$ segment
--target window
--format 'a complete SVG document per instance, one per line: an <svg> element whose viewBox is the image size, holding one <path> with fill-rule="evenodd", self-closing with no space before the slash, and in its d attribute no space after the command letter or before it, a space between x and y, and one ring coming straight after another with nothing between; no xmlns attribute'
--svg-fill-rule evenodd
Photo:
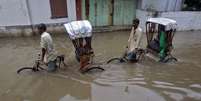
<svg viewBox="0 0 201 101"><path fill-rule="evenodd" d="M65 0L50 0L51 14L52 16L50 17L54 19L55 18L63 18L68 17L67 12L67 1Z"/></svg>

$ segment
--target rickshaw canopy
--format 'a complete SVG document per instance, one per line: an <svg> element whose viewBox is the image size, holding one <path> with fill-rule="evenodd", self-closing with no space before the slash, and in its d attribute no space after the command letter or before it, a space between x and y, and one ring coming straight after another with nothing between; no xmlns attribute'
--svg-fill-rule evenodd
<svg viewBox="0 0 201 101"><path fill-rule="evenodd" d="M166 28L165 29L167 30L172 29L176 29L177 24L175 20L167 18L149 18L146 23L152 23L164 25Z"/></svg>
<svg viewBox="0 0 201 101"><path fill-rule="evenodd" d="M83 20L81 21L74 21L64 24L64 26L70 38L73 39L88 37L92 36L92 27L91 23L87 20Z"/></svg>

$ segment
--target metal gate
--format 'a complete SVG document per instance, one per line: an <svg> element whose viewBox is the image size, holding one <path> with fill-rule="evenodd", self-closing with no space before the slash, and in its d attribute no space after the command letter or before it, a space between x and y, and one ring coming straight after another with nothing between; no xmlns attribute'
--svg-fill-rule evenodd
<svg viewBox="0 0 201 101"><path fill-rule="evenodd" d="M93 26L103 26L120 25L130 25L132 24L132 20L135 18L136 8L136 0L82 0L82 17L83 19L87 19L91 22Z"/></svg>

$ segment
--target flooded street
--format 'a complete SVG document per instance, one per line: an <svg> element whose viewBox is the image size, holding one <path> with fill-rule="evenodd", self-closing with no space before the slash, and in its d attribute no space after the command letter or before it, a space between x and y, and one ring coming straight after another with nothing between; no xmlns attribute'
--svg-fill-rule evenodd
<svg viewBox="0 0 201 101"><path fill-rule="evenodd" d="M103 65L106 70L104 72L96 74L80 74L78 71L79 65L74 56L74 48L68 37L64 35L53 36L53 40L56 48L59 54L65 54L66 60L68 67L63 67L63 71L61 70L55 73L48 73L44 72L30 73L20 75L16 73L19 68L25 66L32 66L37 57L37 53L40 52L40 36L28 38L23 37L19 38L0 38L0 101L201 101L201 49L201 31L195 31L193 32L177 32L174 39L174 48L173 55L178 58L178 62L173 64L165 64L159 63L151 59L145 59L144 61L134 64L129 63L125 64L113 64ZM94 34L93 41L93 47L95 51L95 63L104 63L109 59L113 57L120 57L122 54L127 44L127 40L130 32L124 31L122 32L115 32Z"/></svg>

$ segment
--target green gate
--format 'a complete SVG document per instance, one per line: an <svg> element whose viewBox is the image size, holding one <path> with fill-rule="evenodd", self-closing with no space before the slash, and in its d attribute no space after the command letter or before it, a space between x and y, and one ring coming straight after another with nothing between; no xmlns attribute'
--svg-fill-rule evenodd
<svg viewBox="0 0 201 101"><path fill-rule="evenodd" d="M134 0L115 0L114 5L114 12L113 21L113 25L130 25L132 24L132 20L135 18L136 14L136 1Z"/></svg>
<svg viewBox="0 0 201 101"><path fill-rule="evenodd" d="M130 25L132 24L132 20L135 18L136 8L136 1L134 0L82 0L82 17L83 19L87 19L91 22L93 26L103 26L120 25Z"/></svg>

